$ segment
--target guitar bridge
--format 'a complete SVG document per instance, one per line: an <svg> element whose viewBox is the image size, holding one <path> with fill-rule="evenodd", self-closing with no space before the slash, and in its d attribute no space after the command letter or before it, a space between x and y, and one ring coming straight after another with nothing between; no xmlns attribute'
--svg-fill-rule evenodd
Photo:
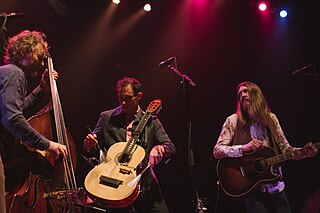
<svg viewBox="0 0 320 213"><path fill-rule="evenodd" d="M132 173L131 170L123 169L125 168L121 168L120 167L119 172L126 175L130 175Z"/></svg>
<svg viewBox="0 0 320 213"><path fill-rule="evenodd" d="M115 188L118 188L120 184L121 185L123 182L123 181L116 179L101 175L99 178L100 180L99 184L101 184Z"/></svg>

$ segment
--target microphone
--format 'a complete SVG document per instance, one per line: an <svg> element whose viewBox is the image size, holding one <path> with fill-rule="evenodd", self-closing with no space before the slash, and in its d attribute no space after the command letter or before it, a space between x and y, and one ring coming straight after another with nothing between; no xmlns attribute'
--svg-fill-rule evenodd
<svg viewBox="0 0 320 213"><path fill-rule="evenodd" d="M309 64L305 66L299 69L298 69L291 73L291 75L300 74L308 75L308 72L311 66L311 69L314 69L314 64Z"/></svg>
<svg viewBox="0 0 320 213"><path fill-rule="evenodd" d="M10 17L21 16L25 14L23 13L17 13L14 12L10 13L0 13L0 17Z"/></svg>
<svg viewBox="0 0 320 213"><path fill-rule="evenodd" d="M160 69L162 69L170 65L172 62L173 61L177 58L173 56L174 57L171 57L159 63L159 64Z"/></svg>

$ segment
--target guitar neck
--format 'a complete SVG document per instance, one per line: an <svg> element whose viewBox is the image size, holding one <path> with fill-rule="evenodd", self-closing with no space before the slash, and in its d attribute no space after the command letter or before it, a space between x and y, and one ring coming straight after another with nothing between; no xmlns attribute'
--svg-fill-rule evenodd
<svg viewBox="0 0 320 213"><path fill-rule="evenodd" d="M151 114L152 113L147 111L142 118L133 134L134 134L133 136L128 142L124 150L123 149L123 154L125 153L127 154L131 153L134 147L134 146L146 124Z"/></svg>
<svg viewBox="0 0 320 213"><path fill-rule="evenodd" d="M137 127L135 131L136 134L140 134L144 128L151 114L152 113L147 111L142 118Z"/></svg>
<svg viewBox="0 0 320 213"><path fill-rule="evenodd" d="M275 165L275 164L283 162L287 160L292 159L297 156L299 155L303 155L307 153L307 151L308 147L303 147L303 148L289 152L274 156L267 159L268 164L271 165ZM320 142L313 144L314 147L318 149L320 148Z"/></svg>
<svg viewBox="0 0 320 213"><path fill-rule="evenodd" d="M130 160L131 156L133 153L135 148L138 148L138 146L135 146L140 137L141 133L145 127L147 123L149 118L150 118L151 114L159 111L161 107L161 101L160 99L156 99L150 103L146 111L136 128L132 134L133 135L129 141L127 142L126 146L119 157L119 162L122 163L128 162Z"/></svg>

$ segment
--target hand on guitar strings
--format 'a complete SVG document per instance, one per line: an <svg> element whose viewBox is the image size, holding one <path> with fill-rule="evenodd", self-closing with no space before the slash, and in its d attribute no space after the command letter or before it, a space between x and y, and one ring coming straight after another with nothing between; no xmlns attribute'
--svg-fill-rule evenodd
<svg viewBox="0 0 320 213"><path fill-rule="evenodd" d="M151 167L153 167L158 164L162 160L165 153L165 150L163 146L161 145L156 145L158 146L154 146L151 151L149 157L149 165L150 163Z"/></svg>
<svg viewBox="0 0 320 213"><path fill-rule="evenodd" d="M263 142L255 139L254 139L249 142L249 143L242 145L242 152L247 154L262 150L264 147L263 143L261 143Z"/></svg>
<svg viewBox="0 0 320 213"><path fill-rule="evenodd" d="M316 147L314 147L312 142L307 143L303 148L294 148L293 149L294 151L298 150L302 150L302 149L304 150L300 153L302 154L297 155L292 159L296 160L300 160L306 158L314 157L317 154L318 150Z"/></svg>
<svg viewBox="0 0 320 213"><path fill-rule="evenodd" d="M52 154L55 160L59 159L60 153L65 159L67 155L67 153L68 155L66 146L59 143L55 143L57 142L50 141L50 144L47 150L48 151Z"/></svg>

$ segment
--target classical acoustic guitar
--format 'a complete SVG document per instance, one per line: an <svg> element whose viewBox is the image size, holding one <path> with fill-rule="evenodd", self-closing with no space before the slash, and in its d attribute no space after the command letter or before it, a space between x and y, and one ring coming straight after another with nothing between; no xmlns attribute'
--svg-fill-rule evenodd
<svg viewBox="0 0 320 213"><path fill-rule="evenodd" d="M223 158L218 161L216 169L220 185L223 191L228 195L234 198L240 198L252 192L256 189L262 184L275 182L280 179L280 174L273 174L271 167L280 163L293 158L299 155L305 154L310 147L306 147L296 150L278 155L276 154L275 150L269 147L265 147L265 148L261 150L248 155L243 156L238 158ZM318 150L320 146L320 142L313 144Z"/></svg>
<svg viewBox="0 0 320 213"><path fill-rule="evenodd" d="M112 208L125 207L132 203L137 197L140 191L138 185L138 181L134 181L137 177L137 171L136 169L139 164L145 157L145 150L140 146L137 143L140 137L142 131L151 115L157 113L161 107L161 99L156 99L150 103L144 115L133 133L133 137L127 142L120 142L116 143L110 147L107 153L106 161L93 168L86 176L84 184L87 191L91 197L103 203L107 207Z"/></svg>

